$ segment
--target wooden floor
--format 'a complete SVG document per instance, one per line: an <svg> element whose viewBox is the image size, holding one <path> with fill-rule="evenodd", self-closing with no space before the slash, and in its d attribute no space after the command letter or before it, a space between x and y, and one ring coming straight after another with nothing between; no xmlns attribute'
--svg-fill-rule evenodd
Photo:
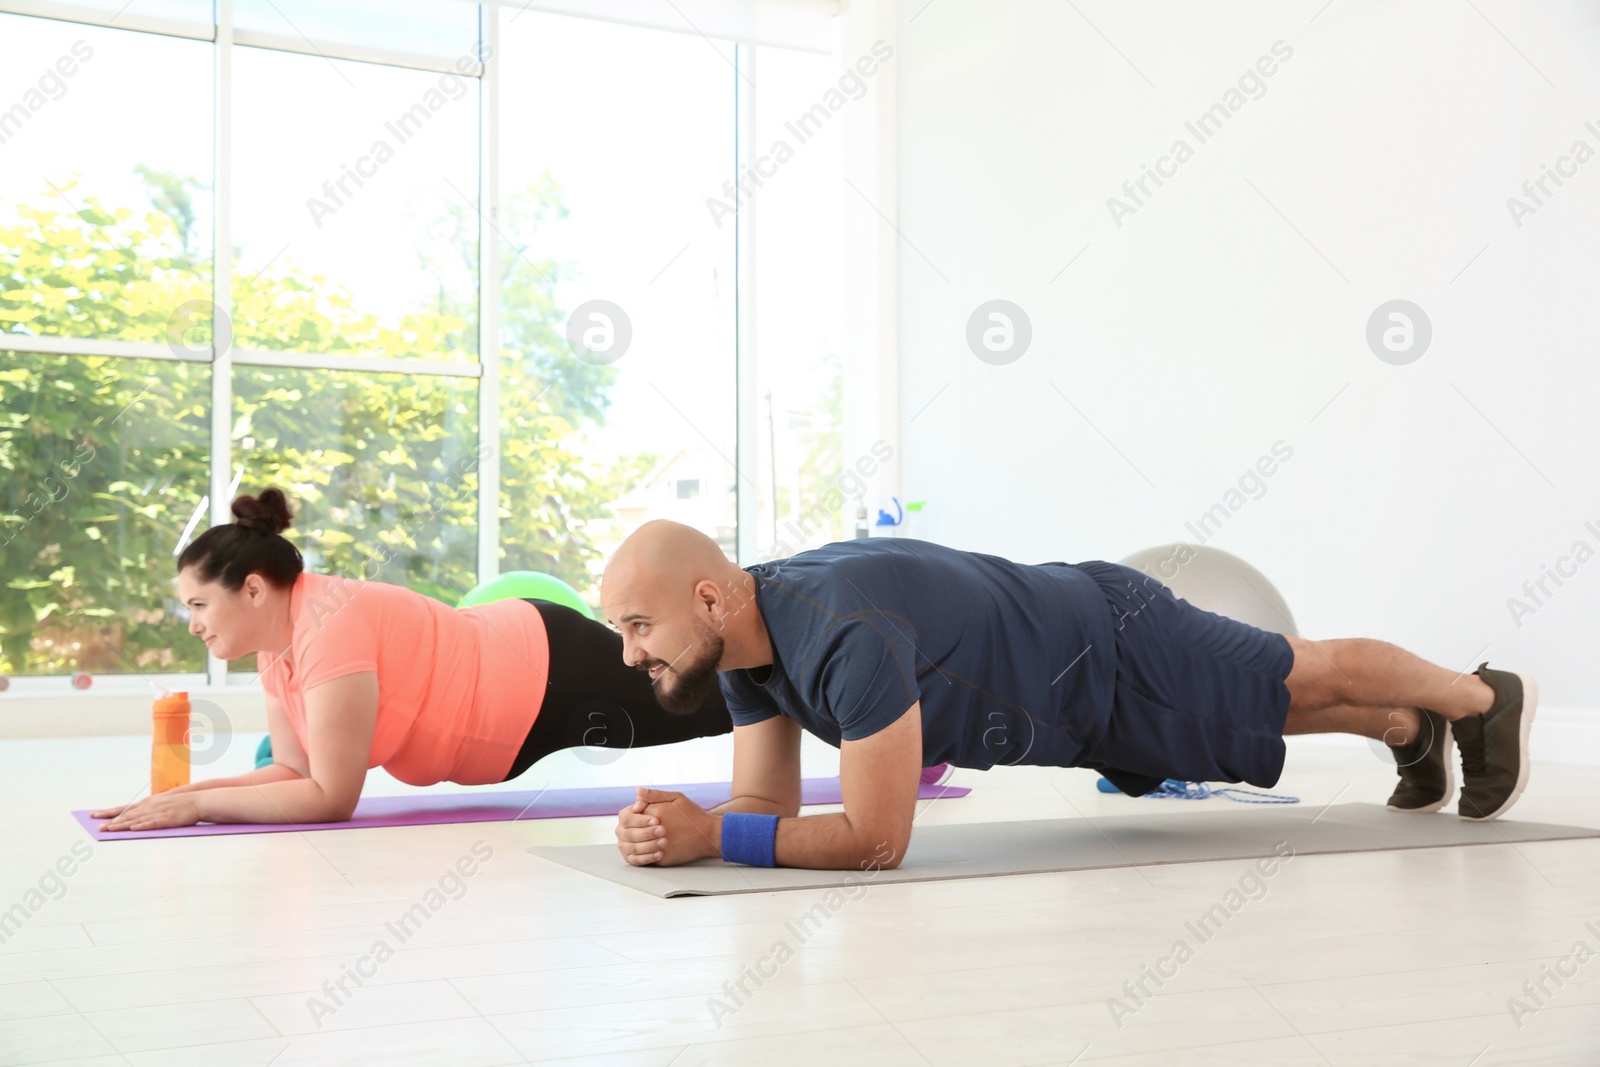
<svg viewBox="0 0 1600 1067"><path fill-rule="evenodd" d="M1600 1063L1600 916L1600 840L1293 858L1207 942L1185 925L1238 886L1249 865L1229 862L872 887L853 900L826 902L822 891L661 901L528 856L527 845L608 841L612 820L591 819L90 844L65 812L133 796L149 758L140 738L0 742L7 823L0 855L0 909L22 902L28 921L0 947L0 1062L102 1065L501 1064L561 1061L684 1067L693 1064L1021 1064L1508 1065ZM957 772L971 797L931 803L917 824L1165 811L1174 819L1229 803L1140 800L1097 794L1089 771ZM721 739L631 754L599 767L563 752L526 774L518 787L725 778L729 746ZM1281 787L1309 804L1386 799L1394 772L1363 746L1295 738ZM1592 765L1541 762L1513 818L1600 825ZM255 738L241 738L208 773L234 773L247 766ZM808 773L829 773L831 752L808 748ZM399 917L420 902L425 920L396 934ZM377 773L368 794L409 790ZM796 922L819 902L824 906L802 939ZM47 875L63 856L76 865L58 884ZM1192 950L1180 964L1169 956L1180 939Z"/></svg>

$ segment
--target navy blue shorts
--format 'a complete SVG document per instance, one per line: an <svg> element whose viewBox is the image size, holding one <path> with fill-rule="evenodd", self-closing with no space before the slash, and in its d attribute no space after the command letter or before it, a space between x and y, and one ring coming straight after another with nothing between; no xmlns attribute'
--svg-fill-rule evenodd
<svg viewBox="0 0 1600 1067"><path fill-rule="evenodd" d="M1117 671L1113 707L1106 731L1088 763L1125 791L1138 795L1156 788L1166 778L1200 781L1246 782L1267 789L1278 783L1286 756L1283 734L1290 698L1285 681L1293 665L1293 652L1285 637L1201 609L1175 597L1163 584L1132 568L1104 562L1085 562L1078 566L1094 578L1105 594L1115 628Z"/></svg>

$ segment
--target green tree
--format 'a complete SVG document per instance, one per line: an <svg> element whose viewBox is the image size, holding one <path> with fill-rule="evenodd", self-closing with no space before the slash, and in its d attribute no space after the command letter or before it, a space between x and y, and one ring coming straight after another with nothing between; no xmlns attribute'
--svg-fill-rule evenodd
<svg viewBox="0 0 1600 1067"><path fill-rule="evenodd" d="M8 473L0 501L0 666L5 673L56 673L76 667L98 672L199 670L204 651L183 635L183 622L169 609L172 551L189 515L178 512L186 500L191 511L204 489L208 416L198 398L209 396L209 368L200 365L12 353L0 371L0 465Z"/></svg>

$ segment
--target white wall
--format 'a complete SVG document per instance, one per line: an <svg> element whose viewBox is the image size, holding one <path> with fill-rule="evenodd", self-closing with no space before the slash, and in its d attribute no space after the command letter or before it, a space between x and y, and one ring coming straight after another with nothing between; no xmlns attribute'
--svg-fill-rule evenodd
<svg viewBox="0 0 1600 1067"><path fill-rule="evenodd" d="M1294 453L1209 541L1259 566L1285 594L1305 635L1384 637L1458 670L1489 662L1535 671L1550 705L1600 707L1592 646L1600 610L1600 561L1587 562L1518 626L1507 602L1581 540L1600 552L1600 499L1594 475L1600 158L1590 160L1518 227L1506 201L1581 141L1600 152L1600 6L1576 2L1310 0L1306 3L887 0L846 6L845 24L893 13L898 139L898 318L900 491L929 501L916 535L1025 560L1119 558L1141 547L1197 538L1187 528L1281 440ZM964 340L970 312L993 297L1015 301L1032 320L1032 347L1010 366L980 362ZM1365 342L1368 316L1395 297L1420 304L1433 324L1431 348L1411 365L1382 363ZM1206 144L1185 128L1281 40L1293 52ZM1118 227L1106 201L1183 138L1195 154Z"/></svg>

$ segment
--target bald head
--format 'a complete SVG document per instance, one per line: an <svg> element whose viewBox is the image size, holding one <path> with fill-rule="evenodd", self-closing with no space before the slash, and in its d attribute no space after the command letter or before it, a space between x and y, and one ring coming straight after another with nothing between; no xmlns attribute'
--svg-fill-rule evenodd
<svg viewBox="0 0 1600 1067"><path fill-rule="evenodd" d="M649 671L659 703L669 711L691 713L716 683L716 670L771 663L771 651L753 594L753 579L725 556L712 539L689 526L659 519L643 525L624 541L606 565L601 584L602 611L624 636L624 663Z"/></svg>
<svg viewBox="0 0 1600 1067"><path fill-rule="evenodd" d="M623 542L606 566L602 579L602 602L608 604L614 595L629 601L647 596L652 603L663 597L667 601L690 598L695 585L702 581L724 582L739 570L709 536L691 527L666 520L654 520L643 525ZM622 619L613 617L613 621L621 625Z"/></svg>

